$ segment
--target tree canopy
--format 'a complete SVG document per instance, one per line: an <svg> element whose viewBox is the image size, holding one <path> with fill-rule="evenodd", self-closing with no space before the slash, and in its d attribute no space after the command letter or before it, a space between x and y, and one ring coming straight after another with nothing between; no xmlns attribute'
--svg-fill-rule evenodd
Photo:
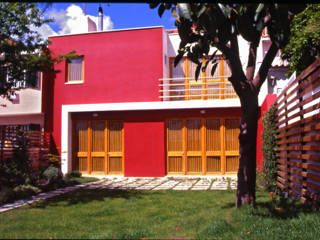
<svg viewBox="0 0 320 240"><path fill-rule="evenodd" d="M20 2L0 2L0 96L9 99L9 96L16 91L27 86L35 86L37 82L37 71L49 71L53 70L52 66L55 61L60 61L73 55L74 51L65 55L59 55L53 59L51 52L47 47L48 43L47 40L41 38L40 34L36 30L40 25L53 21L50 19L44 19L44 12L38 8L36 3ZM26 84L18 84L22 82Z"/></svg>
<svg viewBox="0 0 320 240"><path fill-rule="evenodd" d="M241 120L239 140L240 144L239 155L238 184L236 206L240 206L244 204L255 204L256 160L257 121L259 112L258 97L261 87L266 78L272 63L279 49L283 49L287 43L290 37L290 23L293 17L305 8L305 4L285 4L263 3L237 4L207 3L151 3L149 7L153 8L157 7L160 18L165 10L170 10L176 19L175 23L181 40L176 58L174 64L176 66L183 56L187 56L190 60L197 64L195 74L197 79L201 70L205 71L209 61L213 62L211 73L213 74L217 64L215 56L217 51L210 57L209 55L210 46L219 50L231 70L231 75L228 79L231 83L240 100L241 106ZM264 29L266 29L270 37L271 44L261 64L257 64L257 50ZM238 36L241 36L248 41L248 59L245 71L242 66L239 49Z"/></svg>
<svg viewBox="0 0 320 240"><path fill-rule="evenodd" d="M292 22L290 27L291 35L289 42L284 49L282 57L289 60L289 70L287 74L290 75L296 71L298 75L311 64L315 61L316 57L320 57L320 4L309 4L305 10L295 16Z"/></svg>

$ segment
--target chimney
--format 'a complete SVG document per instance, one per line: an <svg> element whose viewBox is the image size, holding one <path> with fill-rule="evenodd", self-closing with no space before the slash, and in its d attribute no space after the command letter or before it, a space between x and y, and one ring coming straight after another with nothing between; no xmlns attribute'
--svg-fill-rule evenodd
<svg viewBox="0 0 320 240"><path fill-rule="evenodd" d="M98 31L103 31L103 11L101 6L99 6L98 21Z"/></svg>

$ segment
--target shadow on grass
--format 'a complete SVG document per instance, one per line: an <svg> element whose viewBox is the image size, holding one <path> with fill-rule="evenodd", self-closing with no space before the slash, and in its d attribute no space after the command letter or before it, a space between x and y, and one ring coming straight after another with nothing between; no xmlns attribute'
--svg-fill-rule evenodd
<svg viewBox="0 0 320 240"><path fill-rule="evenodd" d="M267 218L282 219L290 219L299 217L300 212L301 213L310 213L316 211L318 211L313 207L309 206L297 201L292 200L288 199L285 203L281 203L277 202L277 203L270 201L259 201L257 202L255 207L249 206L242 206L239 210L244 208L248 210L250 214L254 216L258 216ZM228 209L235 208L235 204L230 202L225 204L220 208L224 209Z"/></svg>
<svg viewBox="0 0 320 240"><path fill-rule="evenodd" d="M253 209L252 214L253 215L264 217L274 218L279 219L290 219L299 217L300 212L301 213L310 213L315 211L315 209L310 206L301 203L301 202L290 200L286 202L281 204L280 203L276 204L272 201L258 202L256 207Z"/></svg>
<svg viewBox="0 0 320 240"><path fill-rule="evenodd" d="M91 202L96 201L103 201L107 198L117 199L127 199L134 198L138 199L143 197L142 196L150 194L150 191L127 190L113 189L80 189L74 191L57 196L35 203L30 207L35 208L45 208L48 206L57 206L63 204L64 206L68 206L78 204L82 204ZM152 194L156 194L156 192L152 192Z"/></svg>

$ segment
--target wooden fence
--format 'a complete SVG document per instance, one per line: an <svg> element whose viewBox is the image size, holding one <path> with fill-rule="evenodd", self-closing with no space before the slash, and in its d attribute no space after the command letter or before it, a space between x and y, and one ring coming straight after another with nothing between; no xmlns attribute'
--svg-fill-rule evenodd
<svg viewBox="0 0 320 240"><path fill-rule="evenodd" d="M25 130L21 130L24 135L26 140L27 150L28 155L34 169L37 169L43 165L47 164L48 154L50 150L50 140L51 134L43 131L35 131ZM13 157L14 142L18 132L18 128L5 126L0 126L0 161Z"/></svg>
<svg viewBox="0 0 320 240"><path fill-rule="evenodd" d="M320 202L320 107L320 59L318 59L292 82L284 90L276 99L277 117L277 164L277 185L291 196L304 202L308 202L315 201Z"/></svg>

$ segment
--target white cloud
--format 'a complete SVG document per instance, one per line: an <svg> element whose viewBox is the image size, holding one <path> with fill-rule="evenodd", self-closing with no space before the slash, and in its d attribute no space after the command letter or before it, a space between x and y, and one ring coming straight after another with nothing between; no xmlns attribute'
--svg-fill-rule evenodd
<svg viewBox="0 0 320 240"><path fill-rule="evenodd" d="M57 34L48 24L43 24L41 27L37 28L35 27L31 27L31 29L36 31L40 34L43 39L48 40L46 39L50 36L58 35Z"/></svg>
<svg viewBox="0 0 320 240"><path fill-rule="evenodd" d="M97 25L98 27L98 17L89 15L85 16L83 12L82 8L76 5L72 4L65 10L59 10L54 9L48 12L49 17L54 19L56 23L57 23L61 30L57 33L60 34L68 34L81 33L88 32L88 25L87 16L89 16ZM103 30L108 30L113 28L113 23L110 18L109 16L104 16Z"/></svg>

